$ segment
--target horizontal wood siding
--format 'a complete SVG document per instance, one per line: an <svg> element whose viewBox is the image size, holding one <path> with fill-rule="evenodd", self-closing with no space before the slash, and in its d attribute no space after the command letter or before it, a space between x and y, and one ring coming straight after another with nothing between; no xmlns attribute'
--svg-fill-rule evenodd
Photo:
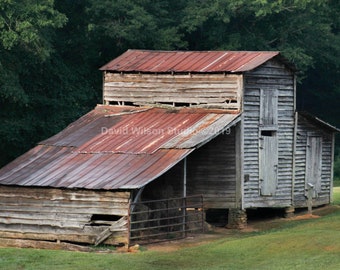
<svg viewBox="0 0 340 270"><path fill-rule="evenodd" d="M274 60L270 60L255 70L244 75L244 160L244 208L257 207L285 207L291 205L292 173L293 141L294 119L294 76L284 65ZM278 105L276 133L278 141L278 151L277 186L275 195L271 196L260 196L259 168L260 110L261 90L277 89L278 97Z"/></svg>
<svg viewBox="0 0 340 270"><path fill-rule="evenodd" d="M187 159L187 191L188 195L203 194L205 209L214 208L234 208L236 204L236 182L235 139L235 129L234 127L230 129L230 134L224 134L220 135L210 142L193 152Z"/></svg>
<svg viewBox="0 0 340 270"><path fill-rule="evenodd" d="M213 106L223 108L239 110L241 102L240 88L242 90L240 77L236 75L210 74L177 74L173 75L169 74L131 74L105 73L103 95L104 103L108 104L117 102L122 104L129 103L138 104L167 103L175 103L206 106Z"/></svg>
<svg viewBox="0 0 340 270"><path fill-rule="evenodd" d="M22 187L0 186L0 237L9 238L54 241L55 240L93 244L98 234L109 227L112 221L99 221L107 224L101 225L96 224L91 220L94 215L114 216L118 218L128 215L129 208L130 192L124 192L96 191L46 188ZM123 243L127 243L128 239L128 229L127 226L121 229L105 242L112 244Z"/></svg>
<svg viewBox="0 0 340 270"><path fill-rule="evenodd" d="M316 126L301 116L299 115L297 135L296 156L295 187L294 185L294 203L296 207L307 207L307 202L305 188L306 157L307 143L307 136L313 136L322 137L322 145L321 190L318 194L316 198L313 199L313 205L321 205L330 203L331 185L332 162L333 158L332 153L332 134L324 132L321 128Z"/></svg>

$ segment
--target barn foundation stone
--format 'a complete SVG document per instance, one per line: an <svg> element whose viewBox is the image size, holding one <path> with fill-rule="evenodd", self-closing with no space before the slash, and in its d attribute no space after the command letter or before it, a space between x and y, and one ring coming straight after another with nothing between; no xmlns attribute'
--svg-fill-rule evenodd
<svg viewBox="0 0 340 270"><path fill-rule="evenodd" d="M290 218L294 216L295 209L292 205L291 207L288 207L284 209L285 213L284 211L284 217L286 218Z"/></svg>
<svg viewBox="0 0 340 270"><path fill-rule="evenodd" d="M245 210L240 209L230 208L228 212L228 221L227 228L234 229L242 229L246 227L247 225L247 215Z"/></svg>

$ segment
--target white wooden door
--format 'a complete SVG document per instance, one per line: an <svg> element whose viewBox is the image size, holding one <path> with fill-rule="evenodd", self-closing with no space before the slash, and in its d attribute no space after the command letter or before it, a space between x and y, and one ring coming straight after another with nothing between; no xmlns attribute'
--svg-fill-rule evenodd
<svg viewBox="0 0 340 270"><path fill-rule="evenodd" d="M307 138L306 157L306 168L305 177L306 191L308 187L308 184L312 184L314 187L313 197L316 197L317 195L321 190L321 180L322 158L322 138L317 136L308 136Z"/></svg>
<svg viewBox="0 0 340 270"><path fill-rule="evenodd" d="M278 174L278 144L277 139L276 132L272 131L267 131L262 133L260 137L259 162L260 193L263 196L271 196L275 195L275 192L277 188Z"/></svg>

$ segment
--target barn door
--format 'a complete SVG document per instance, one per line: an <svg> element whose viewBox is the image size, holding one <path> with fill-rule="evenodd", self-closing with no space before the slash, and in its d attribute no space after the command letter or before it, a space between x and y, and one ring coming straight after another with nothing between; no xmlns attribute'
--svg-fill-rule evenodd
<svg viewBox="0 0 340 270"><path fill-rule="evenodd" d="M278 178L277 174L278 168L278 144L277 140L276 131L269 131L263 130L260 135L259 156L259 167L260 189L260 194L263 196L271 196L275 195L275 193L277 186L277 182Z"/></svg>
<svg viewBox="0 0 340 270"><path fill-rule="evenodd" d="M306 166L305 179L306 191L308 187L308 184L312 184L314 187L313 197L316 197L317 195L321 190L321 179L322 157L322 138L317 136L308 136L307 138L306 157Z"/></svg>
<svg viewBox="0 0 340 270"><path fill-rule="evenodd" d="M260 194L263 196L274 196L277 187L278 177L277 173L278 169L278 142L277 135L278 113L278 89L265 89L260 90L260 116L259 157L259 166Z"/></svg>

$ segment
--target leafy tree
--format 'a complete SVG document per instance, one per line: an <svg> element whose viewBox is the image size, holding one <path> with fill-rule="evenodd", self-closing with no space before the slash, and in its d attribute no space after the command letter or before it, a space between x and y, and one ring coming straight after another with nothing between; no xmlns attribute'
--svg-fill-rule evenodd
<svg viewBox="0 0 340 270"><path fill-rule="evenodd" d="M27 113L31 107L31 97L24 85L28 83L22 80L25 73L27 80L32 81L33 78L28 74L35 73L28 69L47 60L53 52L53 31L50 30L63 26L67 20L65 16L57 11L53 7L53 1L47 0L38 1L26 0L19 1L9 0L0 0L0 135L2 142L0 146L0 164L6 162L31 146L32 141L36 141L35 131L34 127L35 123L33 117Z"/></svg>
<svg viewBox="0 0 340 270"><path fill-rule="evenodd" d="M101 73L97 70L103 64L130 48L167 50L278 50L299 68L298 107L307 110L320 116L335 125L340 126L340 108L337 104L340 96L339 52L340 2L335 0L198 0L120 0L0 0L0 137L2 141L0 148L0 165L19 155L37 142L57 132L73 120L92 108L101 98Z"/></svg>
<svg viewBox="0 0 340 270"><path fill-rule="evenodd" d="M298 77L298 109L307 110L340 127L340 108L337 104L340 96L340 82L339 65L340 39L339 35L340 17L340 2L333 0L284 0L280 1L260 0L249 1L241 0L232 1L228 0L188 0L181 19L180 29L189 45L188 49L207 50L219 49L226 50L279 50L288 60L296 65L299 70Z"/></svg>
<svg viewBox="0 0 340 270"><path fill-rule="evenodd" d="M101 53L101 56L107 61L117 55L130 48L159 49L165 49L170 50L172 49L185 48L186 42L182 40L182 36L177 25L179 19L177 15L184 5L185 1L176 1L162 0L158 1L148 0L127 0L123 1L115 0L89 0L89 4L87 8L87 12L90 24L88 24L89 36L99 47L95 48Z"/></svg>

